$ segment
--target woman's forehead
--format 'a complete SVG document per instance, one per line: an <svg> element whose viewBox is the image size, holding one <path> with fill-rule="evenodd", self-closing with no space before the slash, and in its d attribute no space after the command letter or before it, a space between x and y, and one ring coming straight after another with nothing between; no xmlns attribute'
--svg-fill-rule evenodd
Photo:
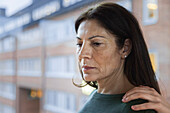
<svg viewBox="0 0 170 113"><path fill-rule="evenodd" d="M101 24L100 26L96 20L86 20L88 21L83 21L80 25L78 29L77 36L77 37L81 37L79 38L84 37L88 37L97 36L98 35L99 36L108 37L109 33L107 32L105 28L101 27Z"/></svg>

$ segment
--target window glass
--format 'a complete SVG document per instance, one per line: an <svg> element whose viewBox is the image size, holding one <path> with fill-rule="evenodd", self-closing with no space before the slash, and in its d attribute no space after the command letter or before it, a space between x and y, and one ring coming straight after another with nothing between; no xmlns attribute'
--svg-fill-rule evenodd
<svg viewBox="0 0 170 113"><path fill-rule="evenodd" d="M1 39L0 42L0 53L4 52L3 51L3 45L1 44L3 44Z"/></svg>
<svg viewBox="0 0 170 113"><path fill-rule="evenodd" d="M158 0L143 0L143 24L146 25L155 24L158 20Z"/></svg>
<svg viewBox="0 0 170 113"><path fill-rule="evenodd" d="M70 93L68 93L57 91L48 90L45 94L46 94L45 105L45 109L53 112L65 112L74 113L76 110L76 99L75 95L74 95Z"/></svg>
<svg viewBox="0 0 170 113"><path fill-rule="evenodd" d="M0 52L11 52L15 50L15 38L11 36L9 37L7 37L2 40L1 39L0 45L1 47Z"/></svg>
<svg viewBox="0 0 170 113"><path fill-rule="evenodd" d="M11 60L6 60L0 61L0 73L1 71L0 75L6 75L10 76L15 74L15 61L10 59Z"/></svg>
<svg viewBox="0 0 170 113"><path fill-rule="evenodd" d="M55 77L68 78L72 78L73 74L75 74L75 60L74 55L69 55L67 56L58 56L48 57L46 60L46 76L51 77Z"/></svg>
<svg viewBox="0 0 170 113"><path fill-rule="evenodd" d="M43 24L43 21L41 26L43 30L44 32L45 30L43 37L44 35L45 42L48 46L48 44L53 44L60 43L66 41L71 40L75 37L74 24L74 19L72 18L67 18L67 19L56 21L45 21Z"/></svg>
<svg viewBox="0 0 170 113"><path fill-rule="evenodd" d="M122 6L131 12L132 12L132 0L123 0L116 2L116 3Z"/></svg>
<svg viewBox="0 0 170 113"><path fill-rule="evenodd" d="M41 76L41 62L39 58L28 58L24 59L19 59L18 62L18 75L21 76Z"/></svg>
<svg viewBox="0 0 170 113"><path fill-rule="evenodd" d="M5 98L12 99L10 100L15 100L16 96L16 86L12 83L7 83L4 82L0 83L0 96L4 97Z"/></svg>
<svg viewBox="0 0 170 113"><path fill-rule="evenodd" d="M18 48L21 49L30 48L34 47L42 45L41 44L42 39L41 41L42 38L41 33L41 29L40 28L36 28L34 29L28 30L18 34L17 36L18 38Z"/></svg>

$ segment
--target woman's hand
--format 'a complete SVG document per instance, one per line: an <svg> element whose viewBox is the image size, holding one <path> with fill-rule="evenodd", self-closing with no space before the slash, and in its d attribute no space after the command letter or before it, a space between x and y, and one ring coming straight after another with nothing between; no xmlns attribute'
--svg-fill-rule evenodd
<svg viewBox="0 0 170 113"><path fill-rule="evenodd" d="M136 111L140 110L153 109L157 111L159 113L170 113L170 104L153 88L151 88L147 86L139 86L141 87L136 87L128 91L124 96L122 100L124 102L128 102L132 100L139 99L139 98L142 99L148 100L149 102L137 105L135 105L131 106L132 109Z"/></svg>

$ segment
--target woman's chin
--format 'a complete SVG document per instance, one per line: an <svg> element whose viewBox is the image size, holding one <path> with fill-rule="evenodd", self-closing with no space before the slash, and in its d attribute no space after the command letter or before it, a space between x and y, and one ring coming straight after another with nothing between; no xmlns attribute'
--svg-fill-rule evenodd
<svg viewBox="0 0 170 113"><path fill-rule="evenodd" d="M95 81L97 80L93 77L88 75L84 75L85 82L86 81Z"/></svg>

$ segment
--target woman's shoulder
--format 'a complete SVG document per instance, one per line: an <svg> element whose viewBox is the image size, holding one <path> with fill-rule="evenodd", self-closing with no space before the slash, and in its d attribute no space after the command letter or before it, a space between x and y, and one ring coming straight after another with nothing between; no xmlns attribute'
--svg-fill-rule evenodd
<svg viewBox="0 0 170 113"><path fill-rule="evenodd" d="M133 100L127 103L126 102L123 110L122 113L158 113L154 110L145 110L135 111L131 109L131 106L134 105L142 104L148 102L148 101L141 99L135 99L137 100Z"/></svg>

